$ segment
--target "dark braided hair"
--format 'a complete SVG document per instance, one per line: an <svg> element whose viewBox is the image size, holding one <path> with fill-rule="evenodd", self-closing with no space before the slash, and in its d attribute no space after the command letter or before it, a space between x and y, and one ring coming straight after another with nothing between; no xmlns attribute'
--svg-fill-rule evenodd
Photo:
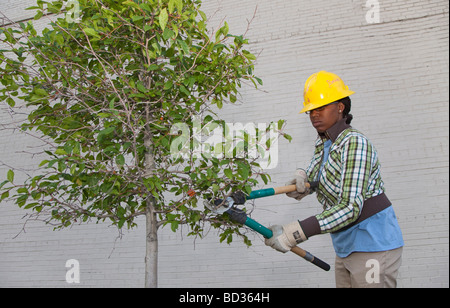
<svg viewBox="0 0 450 308"><path fill-rule="evenodd" d="M350 115L351 105L351 101L350 97L346 97L342 99L339 102L343 103L345 107L343 113L343 117L346 118L346 123L349 124L350 124L353 119L353 115L351 113Z"/></svg>

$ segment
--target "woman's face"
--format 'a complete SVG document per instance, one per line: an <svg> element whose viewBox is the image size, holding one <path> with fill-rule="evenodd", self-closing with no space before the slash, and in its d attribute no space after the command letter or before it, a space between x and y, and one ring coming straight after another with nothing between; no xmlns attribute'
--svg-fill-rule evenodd
<svg viewBox="0 0 450 308"><path fill-rule="evenodd" d="M313 126L317 131L318 133L322 133L329 129L338 121L343 118L342 113L345 107L343 103L335 102L315 109L310 111L309 114L310 120Z"/></svg>

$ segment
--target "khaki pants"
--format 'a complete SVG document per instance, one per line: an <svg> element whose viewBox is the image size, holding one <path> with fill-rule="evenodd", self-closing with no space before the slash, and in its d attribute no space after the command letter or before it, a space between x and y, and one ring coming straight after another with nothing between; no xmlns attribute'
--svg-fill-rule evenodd
<svg viewBox="0 0 450 308"><path fill-rule="evenodd" d="M335 268L336 288L395 288L397 285L397 279L398 273L401 263L402 247L393 250L378 252L356 252L351 254L345 258L336 257Z"/></svg>

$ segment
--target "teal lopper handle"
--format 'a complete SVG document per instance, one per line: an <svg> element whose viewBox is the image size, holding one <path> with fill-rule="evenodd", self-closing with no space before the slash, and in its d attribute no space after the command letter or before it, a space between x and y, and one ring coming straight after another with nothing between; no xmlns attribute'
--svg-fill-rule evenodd
<svg viewBox="0 0 450 308"><path fill-rule="evenodd" d="M301 257L317 266L322 269L326 271L330 271L330 265L306 251L297 246L295 246L290 250ZM247 216L244 224L253 230L261 234L266 238L270 238L273 236L273 232L269 229L260 224L254 220L248 217Z"/></svg>
<svg viewBox="0 0 450 308"><path fill-rule="evenodd" d="M253 230L259 233L265 237L267 238L271 238L273 236L273 232L271 230L260 224L254 220L248 217L247 218L244 224Z"/></svg>
<svg viewBox="0 0 450 308"><path fill-rule="evenodd" d="M263 189L252 191L247 198L247 200L251 199L255 199L264 197L271 196L275 194L275 192L274 188L266 188L268 189Z"/></svg>

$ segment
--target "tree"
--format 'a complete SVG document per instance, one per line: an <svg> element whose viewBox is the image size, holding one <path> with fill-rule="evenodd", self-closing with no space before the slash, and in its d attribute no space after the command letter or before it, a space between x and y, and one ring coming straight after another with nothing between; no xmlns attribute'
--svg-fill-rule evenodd
<svg viewBox="0 0 450 308"><path fill-rule="evenodd" d="M273 129L274 125L255 129L256 135L245 132L238 137L228 138L226 124L216 114L224 104L236 102L243 82L257 87L262 81L253 74L255 56L244 48L249 42L243 35L230 35L226 21L214 34L208 34L205 14L200 10L201 0L109 0L47 1L37 0L35 20L52 18L48 26L39 34L31 22L12 23L0 29L0 75L1 79L0 100L12 109L26 108L28 116L19 126L22 132L36 135L43 143L43 152L46 156L34 174L21 183L14 180L15 169L9 170L5 181L0 183L0 201L8 200L40 217L56 229L67 227L76 222L109 221L119 229L136 227L136 217L146 215L146 287L157 287L157 230L167 224L175 232L182 224L188 226L190 235L202 236L206 223L219 230L221 241L231 242L233 235L241 235L246 243L251 244L238 227L224 217L216 217L202 207L199 201L214 198L225 198L238 189L248 193L259 180L269 181L256 158L248 155L251 146L260 154L265 154L274 138L261 137ZM210 133L221 127L222 141L212 144L197 138L199 132ZM282 134L283 121L279 121L274 129Z"/></svg>

